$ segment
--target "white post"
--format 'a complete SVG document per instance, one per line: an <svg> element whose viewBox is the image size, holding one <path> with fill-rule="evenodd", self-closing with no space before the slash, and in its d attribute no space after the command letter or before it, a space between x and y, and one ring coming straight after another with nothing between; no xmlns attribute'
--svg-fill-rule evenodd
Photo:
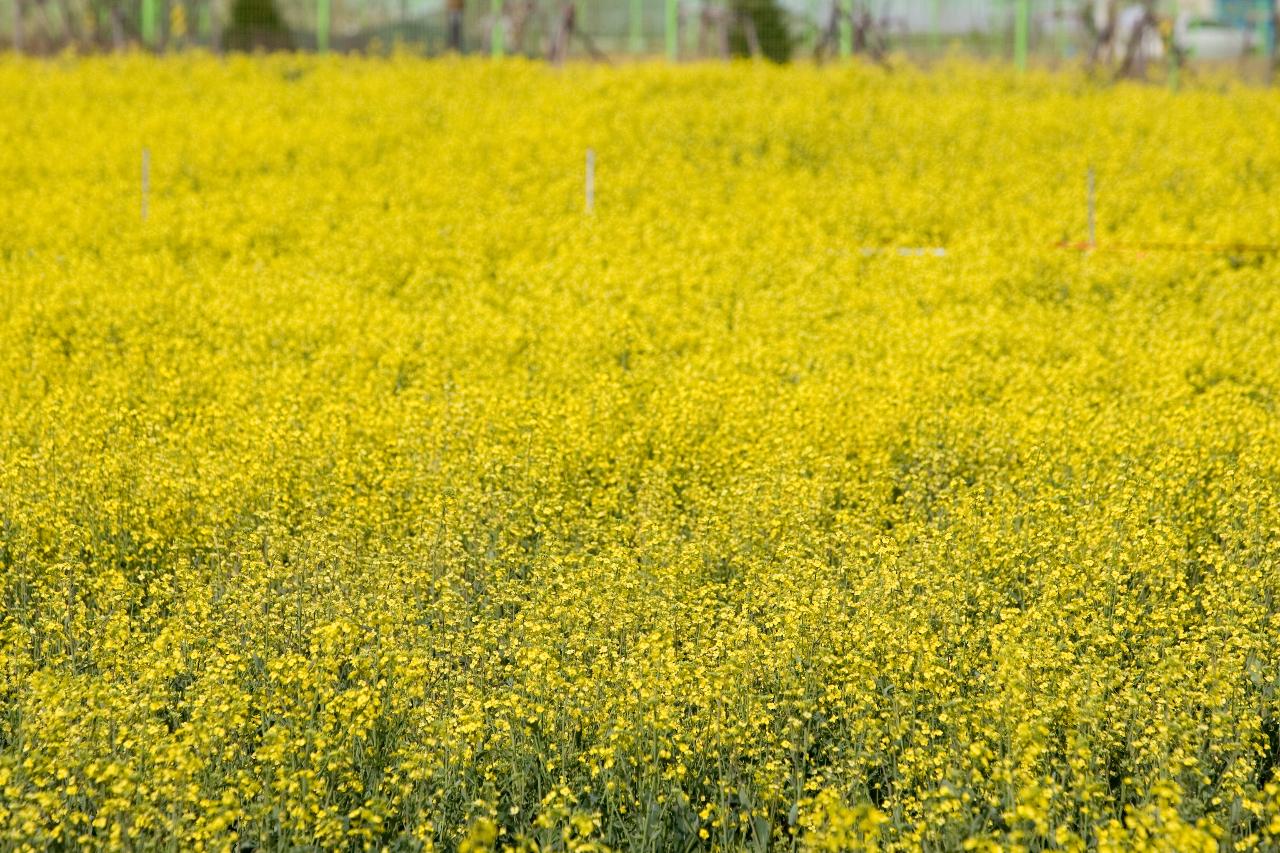
<svg viewBox="0 0 1280 853"><path fill-rule="evenodd" d="M586 152L585 197L585 209L588 214L593 213L594 209L595 181L595 151L589 147Z"/></svg>

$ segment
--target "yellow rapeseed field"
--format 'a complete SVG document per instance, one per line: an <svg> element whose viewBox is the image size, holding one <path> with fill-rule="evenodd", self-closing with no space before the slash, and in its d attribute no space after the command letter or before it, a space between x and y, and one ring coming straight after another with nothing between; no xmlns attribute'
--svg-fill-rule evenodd
<svg viewBox="0 0 1280 853"><path fill-rule="evenodd" d="M1280 839L1280 259L1246 244L1280 244L1280 93L1195 80L1182 91L956 64L937 69L728 65L551 68L517 61L179 56L0 62L0 849L783 850L1273 850ZM1087 240L1086 173L1095 172L1097 252L1059 247ZM597 155L595 211L583 210L586 150ZM151 159L146 221L140 195L142 149Z"/></svg>

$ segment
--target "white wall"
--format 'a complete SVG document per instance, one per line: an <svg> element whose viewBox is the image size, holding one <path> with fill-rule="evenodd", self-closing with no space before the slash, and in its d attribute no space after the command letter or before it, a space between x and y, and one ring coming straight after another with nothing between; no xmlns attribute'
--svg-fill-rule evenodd
<svg viewBox="0 0 1280 853"><path fill-rule="evenodd" d="M926 33L931 31L936 7L940 31L945 34L960 34L977 31L1001 30L1011 26L1013 4L1008 0L928 0L853 0L854 7L869 6L877 17L887 14L897 26L905 25L910 33ZM1073 30L1080 15L1081 0L1031 0L1033 26L1053 31L1059 21L1065 20ZM1180 12L1199 18L1213 17L1215 5L1214 0L1176 0ZM816 8L824 20L834 0L784 0L787 6L804 15ZM1160 0L1161 9L1168 9L1169 0ZM1129 5L1121 0L1121 6Z"/></svg>

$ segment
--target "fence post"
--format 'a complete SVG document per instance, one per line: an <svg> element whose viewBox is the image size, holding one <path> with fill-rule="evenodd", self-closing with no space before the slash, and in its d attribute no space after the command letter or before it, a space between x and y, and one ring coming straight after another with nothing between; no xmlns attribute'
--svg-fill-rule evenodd
<svg viewBox="0 0 1280 853"><path fill-rule="evenodd" d="M1059 56L1061 60L1066 60L1069 55L1067 27L1067 19L1068 15L1067 6L1064 0L1055 0L1054 10L1055 28L1057 36Z"/></svg>
<svg viewBox="0 0 1280 853"><path fill-rule="evenodd" d="M1276 32L1273 3L1266 0L1258 0L1257 7L1257 14L1260 19L1259 23L1263 36L1262 43L1259 47L1263 54L1270 62L1273 58L1275 53Z"/></svg>
<svg viewBox="0 0 1280 853"><path fill-rule="evenodd" d="M1278 44L1280 44L1280 35L1277 31L1280 26L1280 0L1273 0L1273 6L1270 12L1270 18L1268 28L1268 70L1267 79L1270 84L1271 76L1277 68L1277 64L1280 59L1278 52Z"/></svg>
<svg viewBox="0 0 1280 853"><path fill-rule="evenodd" d="M1168 79L1170 90L1176 93L1179 87L1180 69L1181 62L1178 54L1177 33L1178 6L1177 0L1169 0L1169 36L1167 45L1168 61Z"/></svg>
<svg viewBox="0 0 1280 853"><path fill-rule="evenodd" d="M21 53L23 49L23 24L22 17L23 11L22 0L11 0L8 4L11 28L11 46L15 53Z"/></svg>
<svg viewBox="0 0 1280 853"><path fill-rule="evenodd" d="M932 0L931 7L931 22L930 43L932 50L935 54L940 52L941 42L941 6L942 0Z"/></svg>
<svg viewBox="0 0 1280 853"><path fill-rule="evenodd" d="M491 22L490 36L491 54L492 58L498 58L503 56L505 52L505 42L502 16L503 0L491 0L490 6Z"/></svg>
<svg viewBox="0 0 1280 853"><path fill-rule="evenodd" d="M331 0L317 0L316 15L316 45L318 52L323 53L329 51L330 41L331 11Z"/></svg>
<svg viewBox="0 0 1280 853"><path fill-rule="evenodd" d="M818 4L817 0L808 0L807 5L808 26L807 39L807 48L810 53L816 51L821 35L821 27L818 17Z"/></svg>
<svg viewBox="0 0 1280 853"><path fill-rule="evenodd" d="M1015 12L1015 34L1014 57L1016 69L1020 72L1026 72L1028 47L1029 13L1029 0L1015 0L1016 7Z"/></svg>
<svg viewBox="0 0 1280 853"><path fill-rule="evenodd" d="M837 0L839 7L839 54L841 58L849 58L852 53L852 24L853 4L852 0Z"/></svg>
<svg viewBox="0 0 1280 853"><path fill-rule="evenodd" d="M154 49L158 46L158 23L159 5L158 0L142 0L140 29L142 41L146 47Z"/></svg>
<svg viewBox="0 0 1280 853"><path fill-rule="evenodd" d="M691 4L685 8L684 25L680 30L684 40L682 55L686 57L697 57L699 52L699 34L698 9Z"/></svg>
<svg viewBox="0 0 1280 853"><path fill-rule="evenodd" d="M629 31L629 47L632 54L639 55L644 51L643 16L643 0L630 0Z"/></svg>
<svg viewBox="0 0 1280 853"><path fill-rule="evenodd" d="M664 24L667 59L675 63L679 58L678 35L678 0L665 0L665 20Z"/></svg>

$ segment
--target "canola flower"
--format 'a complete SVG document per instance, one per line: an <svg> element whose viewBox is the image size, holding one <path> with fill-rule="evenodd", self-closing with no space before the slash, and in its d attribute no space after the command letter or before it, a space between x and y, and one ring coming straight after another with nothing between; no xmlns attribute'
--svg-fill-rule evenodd
<svg viewBox="0 0 1280 853"><path fill-rule="evenodd" d="M7 849L782 850L1274 850L1280 847L1280 573L1280 316L1274 256L1257 252L1107 252L1107 244L1280 242L1280 95L1234 86L1193 85L1181 93L957 64L932 75L904 68L568 67L447 61L184 57L0 62L0 846ZM1099 252L1058 249L1085 236L1084 173L1096 172ZM596 211L583 212L583 152L598 152ZM152 152L149 217L139 217L139 154ZM945 246L943 257L866 249Z"/></svg>

